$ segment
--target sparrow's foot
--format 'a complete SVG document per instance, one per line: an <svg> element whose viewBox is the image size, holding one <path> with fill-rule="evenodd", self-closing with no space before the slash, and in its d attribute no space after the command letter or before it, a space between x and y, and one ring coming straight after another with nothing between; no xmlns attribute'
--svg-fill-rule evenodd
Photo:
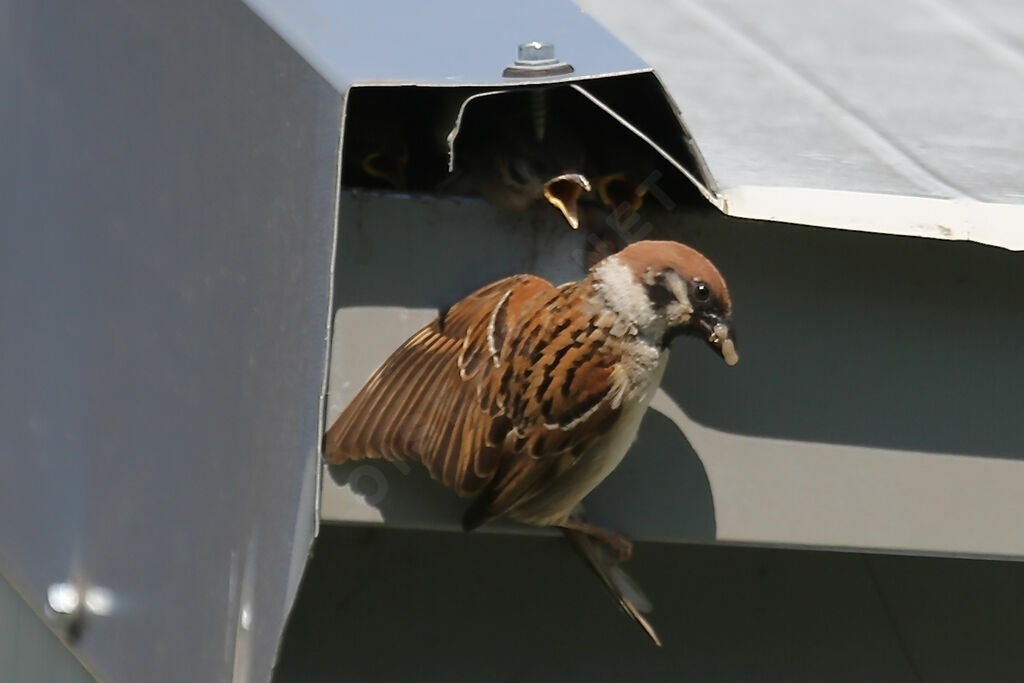
<svg viewBox="0 0 1024 683"><path fill-rule="evenodd" d="M590 524L578 519L571 518L558 526L563 528L575 530L603 543L615 553L614 564L625 563L631 556L633 547L631 541L621 534L612 530Z"/></svg>

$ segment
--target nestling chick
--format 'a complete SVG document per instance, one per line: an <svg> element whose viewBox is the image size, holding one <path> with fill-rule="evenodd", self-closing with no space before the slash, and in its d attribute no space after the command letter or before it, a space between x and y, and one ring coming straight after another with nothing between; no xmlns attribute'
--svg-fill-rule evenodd
<svg viewBox="0 0 1024 683"><path fill-rule="evenodd" d="M646 183L659 176L657 156L648 144L633 135L617 122L603 116L592 128L601 141L588 158L588 171L595 190L585 210L586 246L584 263L588 267L607 256L620 250L644 230L643 221L638 213L643 206L648 189Z"/></svg>
<svg viewBox="0 0 1024 683"><path fill-rule="evenodd" d="M509 92L478 98L467 104L455 145L455 173L436 188L441 193L480 195L498 207L520 211L543 199L559 211L572 229L579 228L579 199L582 194L591 190L590 182L581 171L584 164L584 146L575 128L560 118L556 94L550 94L555 102L549 102L547 92L532 90L525 92Z"/></svg>

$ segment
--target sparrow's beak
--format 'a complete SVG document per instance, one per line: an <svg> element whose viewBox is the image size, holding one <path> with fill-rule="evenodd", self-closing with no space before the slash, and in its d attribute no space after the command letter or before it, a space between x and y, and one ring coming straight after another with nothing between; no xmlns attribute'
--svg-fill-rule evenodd
<svg viewBox="0 0 1024 683"><path fill-rule="evenodd" d="M396 151L375 151L363 158L362 165L363 170L370 176L384 180L397 189L404 189L406 184L406 168L408 164L408 152L404 149Z"/></svg>
<svg viewBox="0 0 1024 683"><path fill-rule="evenodd" d="M708 343L724 360L727 365L732 366L738 363L739 359L735 346L735 333L727 319L719 318L710 318L701 322L701 326L707 335L706 339Z"/></svg>
<svg viewBox="0 0 1024 683"><path fill-rule="evenodd" d="M550 204L559 210L572 229L578 229L580 223L579 212L579 199L582 194L591 190L591 185L587 178L581 174L575 173L567 173L555 177L547 181L544 185L543 195Z"/></svg>
<svg viewBox="0 0 1024 683"><path fill-rule="evenodd" d="M614 212L618 220L622 220L632 213L637 211L641 208L646 190L630 182L624 174L620 173L602 177L598 183L598 191L603 203Z"/></svg>

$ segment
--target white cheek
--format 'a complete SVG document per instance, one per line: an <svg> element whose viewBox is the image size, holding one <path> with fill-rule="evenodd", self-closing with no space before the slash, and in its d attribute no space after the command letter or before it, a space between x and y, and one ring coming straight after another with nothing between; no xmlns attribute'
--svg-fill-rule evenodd
<svg viewBox="0 0 1024 683"><path fill-rule="evenodd" d="M643 327L656 319L656 314L642 285L635 280L632 270L613 256L607 259L594 270L595 286L601 294L610 308L620 315L624 316Z"/></svg>
<svg viewBox="0 0 1024 683"><path fill-rule="evenodd" d="M687 324L693 312L693 307L689 300L685 283L682 282L679 277L674 275L669 279L668 284L670 290L676 298L676 302L669 305L666 310L667 318L671 325Z"/></svg>
<svg viewBox="0 0 1024 683"><path fill-rule="evenodd" d="M673 326L680 325L684 325L688 323L692 314L692 308L688 302L672 303L666 309L666 317L669 324Z"/></svg>
<svg viewBox="0 0 1024 683"><path fill-rule="evenodd" d="M683 305L692 311L688 296L686 285L677 274L673 273L667 278L667 286L678 301Z"/></svg>

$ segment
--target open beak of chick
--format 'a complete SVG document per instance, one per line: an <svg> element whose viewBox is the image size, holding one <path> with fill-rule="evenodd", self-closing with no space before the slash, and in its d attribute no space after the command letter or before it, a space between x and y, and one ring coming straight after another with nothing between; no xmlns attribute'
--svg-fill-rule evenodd
<svg viewBox="0 0 1024 683"><path fill-rule="evenodd" d="M404 146L393 149L382 149L367 154L362 161L362 168L368 175L383 180L397 190L405 189L406 183L406 175L408 163L408 153Z"/></svg>
<svg viewBox="0 0 1024 683"><path fill-rule="evenodd" d="M580 173L565 173L550 179L544 184L543 193L545 199L561 213L572 229L578 229L580 224L579 205L579 200L582 194L591 190L590 181Z"/></svg>
<svg viewBox="0 0 1024 683"><path fill-rule="evenodd" d="M598 190L602 203L612 211L620 223L627 217L641 208L646 190L630 181L625 174L619 173L602 177L598 182Z"/></svg>

